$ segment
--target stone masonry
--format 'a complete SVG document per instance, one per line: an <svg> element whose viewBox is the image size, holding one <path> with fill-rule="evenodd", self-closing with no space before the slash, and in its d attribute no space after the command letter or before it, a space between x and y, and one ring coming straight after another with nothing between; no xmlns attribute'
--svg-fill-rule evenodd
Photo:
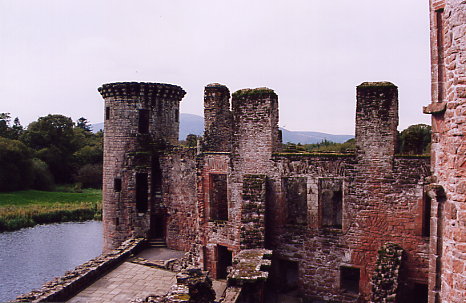
<svg viewBox="0 0 466 303"><path fill-rule="evenodd" d="M432 115L432 147L431 152L433 179L432 189L429 194L432 201L429 282L429 302L463 302L466 295L466 184L466 64L466 2L459 0L430 0L432 86L432 103L424 108L424 112Z"/></svg>
<svg viewBox="0 0 466 303"><path fill-rule="evenodd" d="M273 249L272 265L269 283L278 296L293 290L298 295L309 300L323 300L346 302L368 302L371 297L371 279L374 275L379 248L386 242L397 244L407 254L400 266L400 298L409 298L421 285L427 285L429 238L422 232L425 227L425 179L429 174L429 159L424 157L403 158L395 155L396 129L398 122L398 105L397 86L387 82L360 84L357 89L356 134L357 154L281 154L278 126L278 97L273 90L265 88L239 90L232 94L232 108L228 88L217 83L205 87L206 132L201 150L177 147L169 135L178 129L176 117L171 121L176 125L155 124L159 107L158 99L145 98L143 86L158 87L160 84L124 84L133 88L129 93L102 93L115 121L107 121L110 130L106 136L106 174L104 223L108 248L131 235L162 237L170 248L190 251L196 258L196 262L214 278L225 278L234 259L243 249ZM175 114L184 91L179 87L163 85L173 91L164 110ZM149 110L149 131L139 124L143 104ZM142 191L148 198L142 206L139 200ZM141 174L148 179L138 190ZM109 90L122 84L109 84L102 87ZM116 109L122 105L125 109L118 115ZM112 129L112 123L127 123ZM114 181L121 178L121 185Z"/></svg>

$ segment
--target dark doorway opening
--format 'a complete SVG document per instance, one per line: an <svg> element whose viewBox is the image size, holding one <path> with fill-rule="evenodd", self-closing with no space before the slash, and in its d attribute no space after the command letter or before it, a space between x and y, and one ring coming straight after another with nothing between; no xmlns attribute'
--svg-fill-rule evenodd
<svg viewBox="0 0 466 303"><path fill-rule="evenodd" d="M151 224L150 229L152 238L165 238L166 215L165 210L162 206L162 172L158 155L152 158L151 185L152 194L151 219Z"/></svg>
<svg viewBox="0 0 466 303"><path fill-rule="evenodd" d="M155 213L151 215L150 230L150 234L151 238L153 238L164 239L165 235L165 221L166 219L164 214L162 213Z"/></svg>
<svg viewBox="0 0 466 303"><path fill-rule="evenodd" d="M405 298L406 302L417 303L427 303L428 301L428 284L414 283L412 287L409 291L408 296L409 297Z"/></svg>
<svg viewBox="0 0 466 303"><path fill-rule="evenodd" d="M288 293L298 289L299 269L299 263L295 261L283 260L279 260L279 265L281 278L281 293Z"/></svg>
<svg viewBox="0 0 466 303"><path fill-rule="evenodd" d="M227 275L227 267L232 265L232 252L228 250L228 248L224 246L218 245L217 248L217 279L226 279Z"/></svg>
<svg viewBox="0 0 466 303"><path fill-rule="evenodd" d="M138 212L143 213L141 212L146 212L148 208L148 174L146 173L137 173L136 176L136 207Z"/></svg>
<svg viewBox="0 0 466 303"><path fill-rule="evenodd" d="M350 293L355 293L355 294L359 293L360 270L359 268L347 267L344 266L340 268L341 273L340 288Z"/></svg>

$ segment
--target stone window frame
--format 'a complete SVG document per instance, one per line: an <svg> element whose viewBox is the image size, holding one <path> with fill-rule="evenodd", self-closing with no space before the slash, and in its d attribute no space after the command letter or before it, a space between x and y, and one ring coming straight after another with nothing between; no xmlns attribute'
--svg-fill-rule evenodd
<svg viewBox="0 0 466 303"><path fill-rule="evenodd" d="M310 211L309 187L309 177L307 176L283 176L281 179L283 191L283 197L285 205L285 215L286 213L285 223L288 225L298 225L307 226L311 220ZM286 185L285 185L288 179L303 179L305 184L306 189L305 194L305 222L303 223L298 223L290 222L289 217L289 205L287 197L286 189Z"/></svg>
<svg viewBox="0 0 466 303"><path fill-rule="evenodd" d="M330 176L328 177L318 177L317 180L317 209L318 227L324 229L328 229L343 230L345 223L344 225L345 195L345 182L344 177L338 176L334 177ZM341 182L341 224L339 225L333 226L327 225L323 225L323 209L320 196L320 184L321 180L331 180L329 179L337 180Z"/></svg>
<svg viewBox="0 0 466 303"><path fill-rule="evenodd" d="M228 196L228 175L225 173L212 172L207 174L208 181L209 185L209 189L207 193L208 201L208 217L210 221L228 221L230 216ZM225 195L224 204L222 204L222 207L224 207L226 211L226 216L222 216L221 218L218 216L218 211L216 213L217 215L214 215L213 198L213 177L217 175L220 175L225 176ZM218 209L218 205L217 208Z"/></svg>

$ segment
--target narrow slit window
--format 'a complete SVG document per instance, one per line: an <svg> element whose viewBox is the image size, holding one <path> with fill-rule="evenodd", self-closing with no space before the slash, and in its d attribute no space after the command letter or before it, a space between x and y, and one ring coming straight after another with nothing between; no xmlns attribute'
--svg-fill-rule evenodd
<svg viewBox="0 0 466 303"><path fill-rule="evenodd" d="M444 83L445 72L444 53L444 40L443 36L444 34L443 19L444 9L440 9L435 12L436 16L436 20L437 50L437 90L438 94L437 99L438 102L443 102L445 98Z"/></svg>
<svg viewBox="0 0 466 303"><path fill-rule="evenodd" d="M179 110L177 109L175 109L175 122L179 122Z"/></svg>
<svg viewBox="0 0 466 303"><path fill-rule="evenodd" d="M427 196L424 199L423 211L422 230L422 236L427 237L431 236L430 235L430 230L431 210L431 198Z"/></svg>
<svg viewBox="0 0 466 303"><path fill-rule="evenodd" d="M139 133L148 133L149 129L149 111L146 109L141 109L138 111L139 115L138 119L139 117L138 129Z"/></svg>
<svg viewBox="0 0 466 303"><path fill-rule="evenodd" d="M110 107L106 107L105 110L105 119L108 120L110 119L110 112L111 114L110 110Z"/></svg>
<svg viewBox="0 0 466 303"><path fill-rule="evenodd" d="M121 192L122 186L122 182L121 178L115 178L114 181L114 191L117 192Z"/></svg>
<svg viewBox="0 0 466 303"><path fill-rule="evenodd" d="M138 212L141 213L146 212L148 208L148 174L146 173L137 173L136 176L136 207Z"/></svg>

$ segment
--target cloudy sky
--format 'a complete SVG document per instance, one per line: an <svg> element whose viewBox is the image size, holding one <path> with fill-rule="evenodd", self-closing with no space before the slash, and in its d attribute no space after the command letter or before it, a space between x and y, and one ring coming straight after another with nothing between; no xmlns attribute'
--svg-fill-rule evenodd
<svg viewBox="0 0 466 303"><path fill-rule="evenodd" d="M227 85L232 93L240 88L269 87L278 92L280 105L280 125L290 130L322 131L337 134L354 134L355 86L365 81L391 81L399 86L400 106L400 131L411 124L429 123L429 117L422 114L422 106L430 103L430 86L428 0L335 0L331 1L303 0L135 0L131 1L115 0L0 0L0 112L9 112L26 124L50 113L60 113L76 119L83 116L93 123L103 122L103 102L96 88L104 83L124 81L162 82L180 85L188 92L181 104L181 112L203 115L203 90L205 85L215 82Z"/></svg>

